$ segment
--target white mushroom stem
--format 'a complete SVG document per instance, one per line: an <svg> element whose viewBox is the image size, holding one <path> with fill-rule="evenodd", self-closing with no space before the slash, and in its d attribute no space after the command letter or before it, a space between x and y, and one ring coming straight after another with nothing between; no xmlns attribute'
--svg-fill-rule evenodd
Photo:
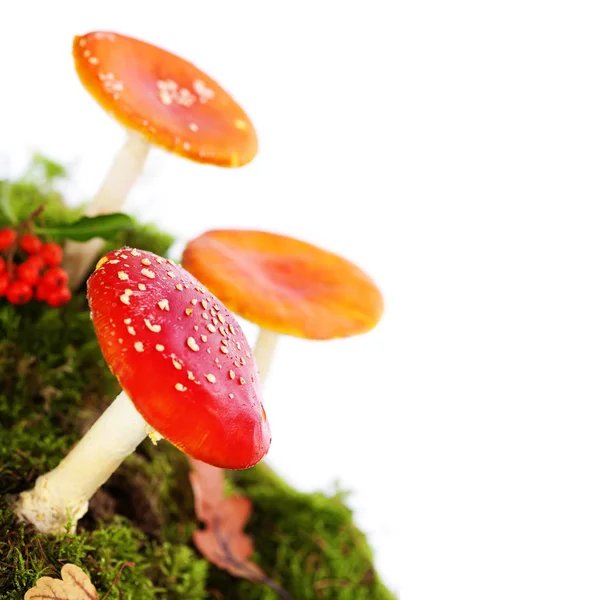
<svg viewBox="0 0 600 600"><path fill-rule="evenodd" d="M270 371L278 340L281 335L265 328L260 328L257 340L254 347L253 353L262 385L264 385Z"/></svg>
<svg viewBox="0 0 600 600"><path fill-rule="evenodd" d="M150 147L149 143L141 136L134 132L129 132L125 142L115 159L94 199L87 207L84 214L88 216L117 212L121 210L130 192L143 170ZM77 289L92 266L104 243L99 237L84 243L69 241L65 244L64 253L64 268L69 272L70 289Z"/></svg>
<svg viewBox="0 0 600 600"><path fill-rule="evenodd" d="M38 478L33 489L24 492L18 497L15 508L16 514L34 525L40 532L48 534L57 534L75 530L77 522L88 510L88 501L118 467L152 431L138 412L125 392L121 392L107 409L56 468Z"/></svg>
<svg viewBox="0 0 600 600"><path fill-rule="evenodd" d="M94 216L100 214L105 214L119 211L123 206L130 191L143 171L150 147L149 143L140 135L130 131L124 144L114 160L112 165L95 197L85 210L86 216Z"/></svg>

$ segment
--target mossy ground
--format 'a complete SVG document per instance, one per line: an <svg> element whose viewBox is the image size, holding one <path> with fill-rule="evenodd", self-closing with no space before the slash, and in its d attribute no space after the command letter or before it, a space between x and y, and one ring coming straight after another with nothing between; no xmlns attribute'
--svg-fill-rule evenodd
<svg viewBox="0 0 600 600"><path fill-rule="evenodd" d="M113 599L192 599L209 598L235 600L277 599L276 594L265 586L234 578L204 561L191 544L191 534L196 527L186 457L163 440L156 448L147 441L131 456L92 499L89 513L81 520L76 534L49 538L16 521L10 507L11 496L33 485L38 475L56 466L69 448L115 396L119 388L105 364L95 338L84 293L80 292L62 309L49 309L35 303L16 308L0 298L0 599L19 600L41 575L59 576L61 565L69 561L87 570L102 596L119 577L107 597ZM299 493L288 486L264 464L249 470L229 473L230 483L252 499L255 508L247 529L255 543L255 559L268 575L298 600L315 598L351 600L390 600L394 598L382 585L373 569L370 551L362 533L353 525L352 516L342 497ZM26 179L9 185L0 181L0 195L7 193L16 216L23 218L42 202L48 205L42 217L49 224L76 219L77 212L64 207L52 181L63 174L58 166L38 159ZM165 255L173 239L150 226L139 226L107 243L107 248L127 244ZM0 227L7 223L6 215L0 214Z"/></svg>

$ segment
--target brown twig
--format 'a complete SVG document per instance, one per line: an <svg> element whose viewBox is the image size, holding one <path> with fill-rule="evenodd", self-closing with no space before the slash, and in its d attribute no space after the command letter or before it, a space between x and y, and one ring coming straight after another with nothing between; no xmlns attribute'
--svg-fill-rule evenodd
<svg viewBox="0 0 600 600"><path fill-rule="evenodd" d="M116 575L108 589L104 595L101 599L101 600L105 600L108 596L110 592L119 578L122 572L125 567L133 568L136 564L132 562L124 562L119 568L119 569Z"/></svg>

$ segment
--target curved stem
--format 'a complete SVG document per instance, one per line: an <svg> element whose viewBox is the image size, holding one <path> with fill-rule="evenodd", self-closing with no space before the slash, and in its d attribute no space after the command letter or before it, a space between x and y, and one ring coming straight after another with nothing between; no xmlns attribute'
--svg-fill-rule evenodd
<svg viewBox="0 0 600 600"><path fill-rule="evenodd" d="M269 373L276 348L277 342L280 336L276 333L270 330L264 328L260 328L257 340L254 348L253 353L259 374L261 382L264 385Z"/></svg>
<svg viewBox="0 0 600 600"><path fill-rule="evenodd" d="M68 527L74 532L78 520L87 512L89 499L107 480L123 461L126 457L130 455L151 431L125 392L121 392L113 402L56 468L38 478L33 489L24 492L19 496L15 508L16 514L33 524L40 532L50 534L64 533Z"/></svg>
<svg viewBox="0 0 600 600"><path fill-rule="evenodd" d="M119 211L125 203L127 196L142 172L149 152L150 146L146 140L137 133L130 132L124 144L115 158L101 186L93 200L86 208L85 216L94 216L100 214L105 214Z"/></svg>
<svg viewBox="0 0 600 600"><path fill-rule="evenodd" d="M150 146L146 140L136 133L130 132L124 144L115 159L94 199L86 208L84 214L88 217L120 211L125 203L127 196L142 172L149 152ZM100 238L95 238L85 243L69 241L65 244L63 266L68 272L71 289L78 289L84 279L89 272L104 243Z"/></svg>
<svg viewBox="0 0 600 600"><path fill-rule="evenodd" d="M69 278L69 288L72 290L78 290L86 277L93 269L94 261L98 259L101 252L105 244L105 240L97 237L85 242L78 242L68 239L64 246L63 268L67 271Z"/></svg>

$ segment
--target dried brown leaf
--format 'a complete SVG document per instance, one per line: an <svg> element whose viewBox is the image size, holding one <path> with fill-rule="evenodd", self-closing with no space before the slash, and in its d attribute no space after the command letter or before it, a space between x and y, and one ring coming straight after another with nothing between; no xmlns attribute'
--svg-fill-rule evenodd
<svg viewBox="0 0 600 600"><path fill-rule="evenodd" d="M209 519L224 498L224 474L222 469L215 467L194 459L189 459L193 469L189 476L191 485L195 500L195 512L198 519L204 521Z"/></svg>
<svg viewBox="0 0 600 600"><path fill-rule="evenodd" d="M26 592L23 600L99 600L98 592L88 577L82 569L75 565L71 564L65 564L61 570L61 575L62 579L57 579L46 576L39 578L35 586Z"/></svg>
<svg viewBox="0 0 600 600"><path fill-rule="evenodd" d="M197 518L205 524L205 529L194 531L193 538L196 547L209 562L235 576L255 582L266 584L284 599L292 600L290 595L276 583L268 577L256 563L251 560L254 549L252 539L243 532L252 512L252 504L249 498L239 495L224 497L224 474L222 470L190 458L192 469L189 476L195 500L195 510Z"/></svg>
<svg viewBox="0 0 600 600"><path fill-rule="evenodd" d="M218 510L209 521L205 530L194 532L193 538L197 547L207 560L233 575L255 581L259 581L264 575L263 571L254 563L250 559L253 552L253 544L251 540L243 531L251 510L251 504L248 498L240 496L233 496L223 500Z"/></svg>

